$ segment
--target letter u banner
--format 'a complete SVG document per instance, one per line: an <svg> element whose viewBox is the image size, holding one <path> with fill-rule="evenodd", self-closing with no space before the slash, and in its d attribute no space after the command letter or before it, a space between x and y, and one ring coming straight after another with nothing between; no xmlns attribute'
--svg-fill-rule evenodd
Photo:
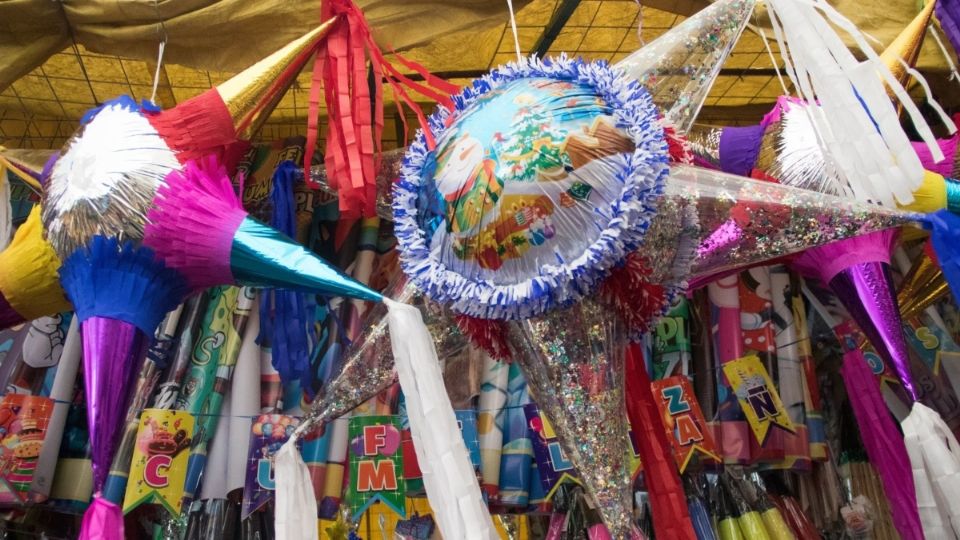
<svg viewBox="0 0 960 540"><path fill-rule="evenodd" d="M350 468L349 483L346 498L352 516L357 519L375 502L382 502L402 517L406 518L405 503L405 494L406 488L403 476L403 459L399 418L394 416L361 416L349 418L349 462Z"/></svg>
<svg viewBox="0 0 960 540"><path fill-rule="evenodd" d="M145 409L141 416L124 501L124 512L126 513L144 503L159 503L175 516L180 514L190 445L194 427L194 417L185 411L153 409Z"/></svg>

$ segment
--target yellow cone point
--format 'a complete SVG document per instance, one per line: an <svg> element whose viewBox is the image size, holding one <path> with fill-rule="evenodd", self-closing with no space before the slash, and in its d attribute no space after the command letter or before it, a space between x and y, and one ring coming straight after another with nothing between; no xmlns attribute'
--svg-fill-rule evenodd
<svg viewBox="0 0 960 540"><path fill-rule="evenodd" d="M903 59L909 67L914 67L919 56L927 27L934 11L935 1L930 0L927 4L882 53L880 57L885 66L890 70L896 79L905 85L908 76L905 66L899 61Z"/></svg>
<svg viewBox="0 0 960 540"><path fill-rule="evenodd" d="M313 54L320 43L336 22L336 19L330 19L282 48L216 87L219 94L225 103L236 128L238 139L250 139L267 118Z"/></svg>
<svg viewBox="0 0 960 540"><path fill-rule="evenodd" d="M11 243L0 255L0 290L12 308L26 320L30 320L72 309L64 294L59 282L58 270L61 263L52 247L43 237L39 206L35 206L26 221L17 231Z"/></svg>

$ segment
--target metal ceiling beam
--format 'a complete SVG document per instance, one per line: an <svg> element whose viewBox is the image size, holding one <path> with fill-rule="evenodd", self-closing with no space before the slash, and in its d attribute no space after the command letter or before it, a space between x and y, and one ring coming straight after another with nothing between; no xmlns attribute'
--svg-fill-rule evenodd
<svg viewBox="0 0 960 540"><path fill-rule="evenodd" d="M539 57L543 57L547 53L554 42L579 5L581 0L561 0L559 5L548 24L535 45L532 53Z"/></svg>

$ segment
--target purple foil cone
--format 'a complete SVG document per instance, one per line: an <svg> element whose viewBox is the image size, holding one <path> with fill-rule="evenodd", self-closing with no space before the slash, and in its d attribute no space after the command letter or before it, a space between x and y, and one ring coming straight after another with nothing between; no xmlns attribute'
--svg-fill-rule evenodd
<svg viewBox="0 0 960 540"><path fill-rule="evenodd" d="M107 477L116 445L123 427L132 389L142 364L149 341L144 333L132 324L114 319L94 316L80 323L83 342L85 390L92 459L94 493L100 492Z"/></svg>
<svg viewBox="0 0 960 540"><path fill-rule="evenodd" d="M853 319L884 361L894 370L904 389L913 401L918 400L909 366L910 362L908 350L902 329L902 323L897 302L889 264L877 261L855 264L836 274L829 282L830 287L847 309Z"/></svg>

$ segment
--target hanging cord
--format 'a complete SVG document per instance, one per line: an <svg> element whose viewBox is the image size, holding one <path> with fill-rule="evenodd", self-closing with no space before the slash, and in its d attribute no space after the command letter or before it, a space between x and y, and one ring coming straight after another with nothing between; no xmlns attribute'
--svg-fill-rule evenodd
<svg viewBox="0 0 960 540"><path fill-rule="evenodd" d="M510 20L516 53L518 62L522 62L523 57L520 46L517 27L513 5L512 0L507 0L507 3L510 16Z"/></svg>
<svg viewBox="0 0 960 540"><path fill-rule="evenodd" d="M937 28L936 25L930 24L928 27L928 31L934 38L942 54L948 65L951 72L950 80L953 80L960 84L960 73L958 73L956 66L951 56L942 41Z"/></svg>
<svg viewBox="0 0 960 540"><path fill-rule="evenodd" d="M643 6L640 0L635 0L638 7L637 26L637 35L639 44L642 48L646 44L642 34L643 22Z"/></svg>
<svg viewBox="0 0 960 540"><path fill-rule="evenodd" d="M158 22L157 34L161 36L158 48L158 55L155 72L153 78L152 91L150 99L151 103L156 103L156 97L165 48L168 39L168 35L159 10L158 0L153 0Z"/></svg>

